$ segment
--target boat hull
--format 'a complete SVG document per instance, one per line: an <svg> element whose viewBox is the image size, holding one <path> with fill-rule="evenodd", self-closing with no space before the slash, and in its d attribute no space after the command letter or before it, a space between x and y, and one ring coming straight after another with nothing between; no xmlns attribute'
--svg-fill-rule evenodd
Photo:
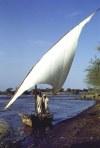
<svg viewBox="0 0 100 148"><path fill-rule="evenodd" d="M52 125L53 118L53 114L49 113L40 115L30 114L32 115L25 114L21 115L21 119L23 124L30 127L34 129L38 129L36 128L40 129L39 128L51 127Z"/></svg>

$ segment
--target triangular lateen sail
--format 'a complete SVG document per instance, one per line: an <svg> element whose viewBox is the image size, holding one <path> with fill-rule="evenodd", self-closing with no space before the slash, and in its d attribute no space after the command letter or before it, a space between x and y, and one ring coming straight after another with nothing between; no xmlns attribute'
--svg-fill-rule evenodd
<svg viewBox="0 0 100 148"><path fill-rule="evenodd" d="M44 55L41 59L32 69L24 80L23 82L15 94L10 101L6 106L5 109L7 109L22 93L29 89L37 84L48 84L52 85L55 91L61 88L66 79L67 76L71 66L75 53L75 52L80 34L83 28L91 19L94 15L96 13L92 13L91 15L84 20L78 25L74 28L59 41L45 54Z"/></svg>

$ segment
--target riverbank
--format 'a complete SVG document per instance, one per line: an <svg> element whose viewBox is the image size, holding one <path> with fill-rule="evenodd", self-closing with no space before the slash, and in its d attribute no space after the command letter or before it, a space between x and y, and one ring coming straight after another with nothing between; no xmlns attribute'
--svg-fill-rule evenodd
<svg viewBox="0 0 100 148"><path fill-rule="evenodd" d="M77 116L71 119L66 120L59 124L55 126L51 132L50 131L46 138L42 141L41 142L37 147L40 148L100 148L100 101L97 101L95 105L92 107L83 112Z"/></svg>

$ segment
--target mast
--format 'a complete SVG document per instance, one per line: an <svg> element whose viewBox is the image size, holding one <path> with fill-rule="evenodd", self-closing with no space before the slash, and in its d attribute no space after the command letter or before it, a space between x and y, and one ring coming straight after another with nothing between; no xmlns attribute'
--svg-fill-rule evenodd
<svg viewBox="0 0 100 148"><path fill-rule="evenodd" d="M35 108L35 112L37 115L37 85L35 85L35 94L34 98Z"/></svg>

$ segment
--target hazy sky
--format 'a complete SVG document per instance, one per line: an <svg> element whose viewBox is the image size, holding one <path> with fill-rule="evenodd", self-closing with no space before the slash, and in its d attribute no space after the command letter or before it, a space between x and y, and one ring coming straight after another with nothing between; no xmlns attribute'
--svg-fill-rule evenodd
<svg viewBox="0 0 100 148"><path fill-rule="evenodd" d="M16 88L22 81L30 69L41 57L56 41L73 27L99 7L100 7L100 0L0 0L0 90L6 89L7 87L11 87ZM75 58L68 77L64 85L67 89L68 87L75 88L85 88L86 86L84 81L85 77L85 72L84 72L87 67L90 60L95 55L97 55L96 48L100 42L100 13L99 11L92 20L84 29L81 35L78 46Z"/></svg>

